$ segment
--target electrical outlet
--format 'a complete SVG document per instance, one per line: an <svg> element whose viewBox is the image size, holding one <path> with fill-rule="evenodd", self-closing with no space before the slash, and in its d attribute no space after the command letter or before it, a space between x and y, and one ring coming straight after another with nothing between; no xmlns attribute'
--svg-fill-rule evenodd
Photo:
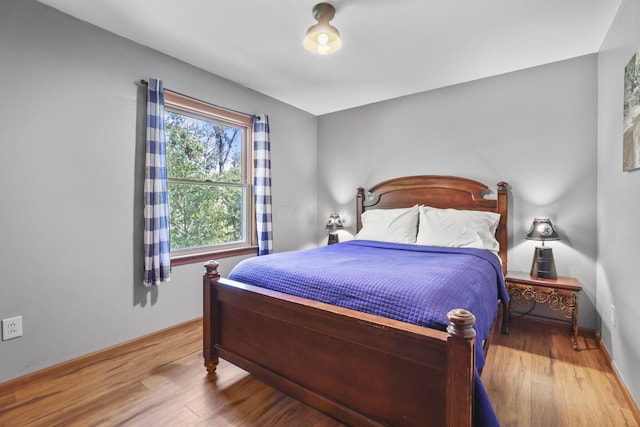
<svg viewBox="0 0 640 427"><path fill-rule="evenodd" d="M2 342L10 339L17 338L22 336L22 316L18 316L16 317L10 318L2 320Z"/></svg>

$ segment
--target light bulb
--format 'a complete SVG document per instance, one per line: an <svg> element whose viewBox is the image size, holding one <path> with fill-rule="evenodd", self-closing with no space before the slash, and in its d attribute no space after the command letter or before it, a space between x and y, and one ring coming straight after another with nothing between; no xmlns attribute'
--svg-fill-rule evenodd
<svg viewBox="0 0 640 427"><path fill-rule="evenodd" d="M325 33L322 33L318 35L318 42L322 45L326 45L329 40L329 36Z"/></svg>

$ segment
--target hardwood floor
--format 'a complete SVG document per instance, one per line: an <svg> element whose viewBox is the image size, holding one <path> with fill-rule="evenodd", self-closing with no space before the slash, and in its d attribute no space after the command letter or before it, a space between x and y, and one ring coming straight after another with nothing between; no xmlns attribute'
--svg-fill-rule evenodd
<svg viewBox="0 0 640 427"><path fill-rule="evenodd" d="M5 383L0 385L0 426L188 426L342 426L339 422L264 385L233 365L220 361L217 378L212 382L207 379L201 356L201 327L199 321L193 321L160 333ZM514 322L510 336L496 335L482 377L498 416L503 426L638 426L633 407L625 399L625 395L594 340L581 337L579 352L572 351L566 329L547 329L519 319Z"/></svg>
<svg viewBox="0 0 640 427"><path fill-rule="evenodd" d="M569 327L561 324L536 322L525 317L513 320L510 336L496 334L489 352L487 364L482 375L483 382L502 426L613 426L640 426L640 415L636 406L629 400L612 369L608 360L594 337L579 336L578 351L572 349Z"/></svg>

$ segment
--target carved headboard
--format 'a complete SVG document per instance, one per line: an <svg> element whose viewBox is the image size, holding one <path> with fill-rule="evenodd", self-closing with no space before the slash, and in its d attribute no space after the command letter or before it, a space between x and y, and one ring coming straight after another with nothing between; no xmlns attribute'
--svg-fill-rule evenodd
<svg viewBox="0 0 640 427"><path fill-rule="evenodd" d="M356 231L360 231L362 227L361 215L368 209L381 209L404 208L416 205L426 205L438 208L449 208L495 212L501 215L496 234L496 238L500 245L499 255L502 261L502 267L505 274L507 270L507 223L508 217L507 188L508 184L504 182L497 183L497 199L487 199L482 195L490 189L486 185L466 178L450 176L425 175L396 178L379 183L367 191L362 188L358 188L357 193Z"/></svg>

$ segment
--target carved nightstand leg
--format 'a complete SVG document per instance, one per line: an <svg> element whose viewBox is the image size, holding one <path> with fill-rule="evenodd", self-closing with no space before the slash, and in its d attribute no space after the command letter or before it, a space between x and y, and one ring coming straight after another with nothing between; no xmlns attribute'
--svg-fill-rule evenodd
<svg viewBox="0 0 640 427"><path fill-rule="evenodd" d="M578 324L577 320L578 312L578 305L576 304L574 311L573 309L572 321L573 343L573 349L574 351L578 351ZM575 299L578 296L574 296Z"/></svg>
<svg viewBox="0 0 640 427"><path fill-rule="evenodd" d="M216 370L218 363L218 359L216 358L215 360L207 361L204 362L204 365L207 371L208 375L208 376L212 377L216 375Z"/></svg>
<svg viewBox="0 0 640 427"><path fill-rule="evenodd" d="M511 301L507 303L502 305L504 306L503 319L502 332L505 336L510 334L511 310Z"/></svg>

